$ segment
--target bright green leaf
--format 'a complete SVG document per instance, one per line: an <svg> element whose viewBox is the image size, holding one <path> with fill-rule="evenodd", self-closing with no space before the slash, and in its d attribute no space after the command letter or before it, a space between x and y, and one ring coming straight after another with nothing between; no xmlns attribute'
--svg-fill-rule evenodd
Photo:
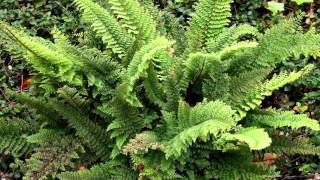
<svg viewBox="0 0 320 180"><path fill-rule="evenodd" d="M299 5L303 4L304 3L311 3L314 1L312 0L291 0L295 2Z"/></svg>
<svg viewBox="0 0 320 180"><path fill-rule="evenodd" d="M274 15L278 13L279 12L284 11L284 3L274 2L276 1L270 1L269 3L268 1L268 5L267 9L271 11L273 14Z"/></svg>

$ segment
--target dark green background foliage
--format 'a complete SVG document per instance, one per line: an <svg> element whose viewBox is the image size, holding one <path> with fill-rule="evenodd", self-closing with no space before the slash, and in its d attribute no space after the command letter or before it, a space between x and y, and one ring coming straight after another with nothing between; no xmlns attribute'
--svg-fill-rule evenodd
<svg viewBox="0 0 320 180"><path fill-rule="evenodd" d="M28 34L35 35L52 40L51 30L55 27L67 35L72 42L76 44L86 43L90 46L88 42L83 42L78 38L84 36L83 31L86 27L79 17L79 11L75 7L71 0L2 0L0 3L0 19L10 23L15 27L24 28ZM293 110L298 113L306 114L313 119L320 120L320 74L319 59L301 57L297 58L291 58L283 62L275 71L300 69L310 62L319 66L311 73L299 81L292 85L286 86L275 92L262 103L264 108L271 107L284 110ZM266 1L254 0L235 0L232 5L232 24L248 23L257 27L261 32L277 23L282 16L291 16L297 12L301 11L306 13L303 23L306 30L312 27L319 28L320 18L320 4L304 4L299 6L295 3L290 1L285 5L285 11L275 16L267 9ZM34 75L34 72L31 72L26 64L8 53L0 47L0 63L1 67L0 72L0 118L7 117L22 118L34 124L32 131L18 132L23 137L28 136L36 132L41 124L35 122L39 117L32 114L28 108L17 103L4 93L5 87L19 91L23 81ZM177 26L182 29L188 24L188 20L194 11L193 5L198 0L155 0L155 2L161 9L160 28L164 32L170 33L172 26L165 24L172 21L172 16L178 17ZM320 171L320 161L319 157L305 155L307 156L298 155L300 156L283 156L276 162L278 169L283 177L306 177ZM33 161L38 160L36 155L26 150L25 155L10 157L0 151L0 177L20 178L26 171L31 172ZM61 171L64 167L68 170L78 169L85 166L79 162L71 163L66 161L70 159L78 159L79 157L74 156L74 151L81 152L83 147L78 143L78 139L72 142L73 137L66 136L58 131L58 135L62 142L57 148L50 150L54 153L59 154L65 153L65 156L59 156L57 162L61 161L65 162L61 168L52 163L48 172ZM293 136L298 137L312 137L311 140L315 145L320 146L320 133L310 134L310 131L303 129L293 131ZM101 41L96 40L94 36L87 41L94 42L94 46L103 50ZM46 142L38 141L43 144L38 149L39 153L46 153ZM93 164L96 160L88 156L80 159L87 159L86 164ZM146 117L152 121L157 117L151 113ZM120 168L118 164L110 162L111 167ZM54 145L60 143L53 140ZM66 147L73 147L69 151ZM196 164L202 162L193 162Z"/></svg>
<svg viewBox="0 0 320 180"><path fill-rule="evenodd" d="M63 0L59 1L51 0L4 0L0 2L0 19L11 23L12 25L27 28L29 33L43 37L50 37L50 32L55 25L63 32L72 34L73 33L77 33L80 27L79 24L79 19L77 15L74 10L74 7L71 0Z"/></svg>

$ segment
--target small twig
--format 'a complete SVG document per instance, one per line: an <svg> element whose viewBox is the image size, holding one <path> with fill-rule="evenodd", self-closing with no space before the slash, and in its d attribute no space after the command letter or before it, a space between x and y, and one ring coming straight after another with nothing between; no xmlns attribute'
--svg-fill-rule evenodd
<svg viewBox="0 0 320 180"><path fill-rule="evenodd" d="M300 156L290 161L291 163L296 161L302 158Z"/></svg>

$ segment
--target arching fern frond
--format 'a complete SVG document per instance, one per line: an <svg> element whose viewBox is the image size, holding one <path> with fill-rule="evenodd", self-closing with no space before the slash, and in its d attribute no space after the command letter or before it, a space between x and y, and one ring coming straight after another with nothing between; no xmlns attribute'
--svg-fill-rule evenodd
<svg viewBox="0 0 320 180"><path fill-rule="evenodd" d="M124 91L122 95L125 100L130 104L134 106L141 107L142 105L141 103L134 94L134 88L137 81L142 77L147 77L147 71L149 68L151 62L158 52L162 50L166 49L172 45L172 42L171 42L164 38L157 38L151 42L140 49L134 56L132 61L129 65L125 74L123 78L123 83L119 86L122 86Z"/></svg>
<svg viewBox="0 0 320 180"><path fill-rule="evenodd" d="M38 126L34 126L37 124L32 124L27 121L23 119L13 118L15 119L10 119L0 118L0 153L1 155L19 157L26 154L30 153L33 149L34 147L31 143L27 142L26 136L33 133L33 132L37 130Z"/></svg>
<svg viewBox="0 0 320 180"><path fill-rule="evenodd" d="M13 135L5 134L0 136L0 154L2 155L6 155L6 156L10 155L15 157L19 157L32 152L32 151L34 147L33 145L27 142L26 138L22 137L20 136L22 135Z"/></svg>
<svg viewBox="0 0 320 180"><path fill-rule="evenodd" d="M90 119L86 114L71 106L62 102L54 101L51 102L52 105L62 117L68 121L69 126L75 129L76 130L76 134L81 140L90 149L100 158L105 159L109 158L110 154L108 147L108 141L109 143L108 137L106 132L99 124L92 121Z"/></svg>
<svg viewBox="0 0 320 180"><path fill-rule="evenodd" d="M176 90L185 91L186 91L187 87L188 87L189 83L192 84L198 80L203 78L208 75L208 74L211 70L216 68L219 67L220 59L218 55L216 54L195 53L194 53L189 55L188 59L183 63L184 68L183 69L183 79L181 79L179 83L179 88Z"/></svg>
<svg viewBox="0 0 320 180"><path fill-rule="evenodd" d="M256 180L260 180L271 179L278 176L275 166L267 166L263 164L255 163L253 159L252 153L247 151L243 151L235 151L227 152L224 154L218 156L212 161L210 161L210 165L208 167L205 171L205 175L206 179L210 179L235 180L247 180L251 179Z"/></svg>
<svg viewBox="0 0 320 180"><path fill-rule="evenodd" d="M228 88L230 93L226 93L220 96L227 102L229 101L225 100L229 98L232 99L232 97L241 99L240 98L245 94L253 89L257 87L257 85L264 81L269 73L270 73L271 69L256 69L258 70L247 71L243 73L239 74L230 77L230 81L228 82L229 86Z"/></svg>
<svg viewBox="0 0 320 180"><path fill-rule="evenodd" d="M89 110L90 102L87 98L83 97L83 96L87 94L81 94L81 91L74 88L70 88L70 87L65 86L63 87L58 89L57 94L58 92L58 97L63 98L59 101L63 102L61 101L68 103L68 105L76 109L80 112L84 114L89 114Z"/></svg>
<svg viewBox="0 0 320 180"><path fill-rule="evenodd" d="M181 156L181 153L186 151L189 146L198 139L205 141L209 138L209 134L215 136L222 132L229 130L235 126L235 121L232 116L234 115L235 111L225 104L219 101L213 102L207 102L199 104L193 108L191 108L186 104L184 102L180 102L178 113L178 119L176 123L176 128L172 130L176 132L167 132L167 134L175 135L167 141L163 142L165 148L163 148L167 158L171 157L173 156L177 158ZM168 126L173 125L171 121L166 121L169 122Z"/></svg>
<svg viewBox="0 0 320 180"><path fill-rule="evenodd" d="M214 163L210 169L206 170L206 178L209 179L216 178L214 179L229 180L238 180L242 179L259 180L272 179L272 178L277 176L279 174L277 173L276 172L275 167L268 167L264 165L256 165L251 162L237 162L240 164L233 164L235 163L230 164L229 165L230 161L225 161L227 162Z"/></svg>
<svg viewBox="0 0 320 180"><path fill-rule="evenodd" d="M40 73L49 77L58 79L60 81L75 85L81 85L82 82L80 78L76 73L78 70L79 65L76 61L66 54L62 53L61 52L57 53L57 49L54 44L41 38L37 38L31 37L27 35L21 31L18 31L12 27L4 23L0 23L0 28L3 33L15 43L23 49L23 51L20 51L27 62L35 69Z"/></svg>
<svg viewBox="0 0 320 180"><path fill-rule="evenodd" d="M215 39L208 42L207 45L207 51L211 53L212 52L217 52L224 48L229 46L241 40L242 37L251 36L255 37L255 38L259 39L261 35L258 30L258 29L252 26L245 24L237 26L231 26L233 27L223 29L223 30Z"/></svg>
<svg viewBox="0 0 320 180"><path fill-rule="evenodd" d="M118 22L116 18L115 18L105 9L96 3L91 0L75 0L75 2L83 11L83 18L87 21L92 24L92 28L94 29L98 36L100 36L105 44L106 44L107 48L112 49L113 53L117 54L120 58L126 56L126 52L131 48L133 42L133 38L131 36L127 35Z"/></svg>
<svg viewBox="0 0 320 180"><path fill-rule="evenodd" d="M250 149L253 150L260 150L270 146L271 142L271 138L269 137L268 133L265 132L264 129L252 127L248 128L242 128L238 131L233 134L229 133L224 133L218 141L226 142L231 141L241 142L247 144Z"/></svg>
<svg viewBox="0 0 320 180"><path fill-rule="evenodd" d="M158 7L159 6L154 4L156 3L152 0L138 0L138 1L145 10L146 11L152 16L154 22L155 21L156 23L160 22L160 17L161 19L160 14L161 16L160 12L161 12Z"/></svg>
<svg viewBox="0 0 320 180"><path fill-rule="evenodd" d="M120 21L119 21L123 28L127 30L129 34L131 34L136 37L135 38L136 41L141 41L143 42L138 42L138 44L143 45L149 42L155 38L157 34L156 33L156 24L153 20L151 14L143 8L140 3L136 0L106 0L106 2L112 6L110 8L112 11Z"/></svg>
<svg viewBox="0 0 320 180"><path fill-rule="evenodd" d="M125 180L135 180L137 177L136 173L132 170L123 166L123 165L116 161L110 161L105 163L96 165L89 169L89 170L74 172L65 172L58 175L59 179L64 180L87 180L91 179L100 180L110 179Z"/></svg>
<svg viewBox="0 0 320 180"><path fill-rule="evenodd" d="M164 107L165 105L165 98L164 91L162 86L163 85L159 83L159 80L156 72L153 65L150 65L149 69L147 71L147 76L144 80L143 82L147 97L152 101L152 103L156 104L160 107Z"/></svg>
<svg viewBox="0 0 320 180"><path fill-rule="evenodd" d="M267 96L271 95L272 92L285 85L293 82L300 78L311 71L314 67L313 65L309 65L297 72L290 72L292 73L283 72L278 75L276 75L271 79L266 81L266 82L259 84L253 89L247 92L244 92L243 95L239 96L231 96L229 102L233 108L237 110L239 114L240 119L244 117L246 114L246 112L257 107L261 104L263 99Z"/></svg>
<svg viewBox="0 0 320 180"><path fill-rule="evenodd" d="M274 26L270 29L260 38L258 42L259 44L257 48L240 53L233 57L231 62L230 73L233 75L250 70L256 69L273 68L278 64L292 56L297 57L301 55L308 56L316 56L316 54L319 54L319 47L320 43L317 37L320 36L312 31L305 33L302 32L299 27L299 18L290 18L282 21Z"/></svg>
<svg viewBox="0 0 320 180"><path fill-rule="evenodd" d="M320 129L319 121L311 119L305 114L295 114L294 112L288 111L265 110L258 110L251 113L246 117L247 122L251 124L255 124L274 128L289 127L296 129L303 127L306 127L316 131Z"/></svg>
<svg viewBox="0 0 320 180"><path fill-rule="evenodd" d="M231 15L230 10L230 6L231 0L202 0L195 6L196 13L192 15L192 18L190 22L190 26L187 33L188 45L186 52L189 53L199 51L201 51L203 47L205 47L206 43L216 38L216 37L229 22L229 18Z"/></svg>
<svg viewBox="0 0 320 180"><path fill-rule="evenodd" d="M220 51L219 50L218 54L221 60L227 59L231 57L236 53L240 51L242 51L246 49L258 47L258 43L256 42L244 41L240 41L242 42L238 42L224 48Z"/></svg>
<svg viewBox="0 0 320 180"><path fill-rule="evenodd" d="M44 117L48 120L47 122L55 123L53 122L58 121L59 121L59 117L56 116L56 112L48 103L45 99L41 98L33 97L25 94L21 94L12 92L8 92L8 94L9 94L18 101L18 102L27 106L31 109L32 109L36 112Z"/></svg>
<svg viewBox="0 0 320 180"><path fill-rule="evenodd" d="M291 155L299 154L304 155L320 155L320 147L315 145L311 143L309 139L304 137L298 138L279 136L273 136L272 139L272 143L270 147L266 149L266 151L271 152L282 154Z"/></svg>
<svg viewBox="0 0 320 180"><path fill-rule="evenodd" d="M138 108L134 107L129 104L123 99L117 96L120 94L117 94L113 99L112 101L111 112L113 116L115 118L108 126L107 131L111 131L110 138L115 138L116 142L116 144L112 152L112 157L114 157L120 154L121 152L122 147L126 141L130 138L134 137L135 134L139 133L142 129L147 127L151 121L148 121L154 119L154 115L153 114L149 115L149 116L145 113L140 112ZM122 113L125 112L127 113Z"/></svg>

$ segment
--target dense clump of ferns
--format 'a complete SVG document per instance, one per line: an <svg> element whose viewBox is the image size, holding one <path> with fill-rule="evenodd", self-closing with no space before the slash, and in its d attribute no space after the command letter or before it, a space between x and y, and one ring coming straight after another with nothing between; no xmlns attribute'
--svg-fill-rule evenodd
<svg viewBox="0 0 320 180"><path fill-rule="evenodd" d="M6 90L14 99L32 109L37 117L38 128L33 132L28 131L29 123L19 119L0 119L1 139L0 152L17 156L27 152L33 154L25 161L25 177L31 179L44 179L50 177L57 177L61 179L131 179L143 178L160 179L188 178L193 179L267 179L277 176L275 168L254 163L253 151L299 154L320 155L318 148L306 139L298 139L293 135L286 136L280 135L279 130L289 132L303 127L315 131L320 130L318 122L302 115L270 109L261 109L262 100L274 91L312 71L313 65L308 65L301 69L273 74L273 69L284 60L293 56L317 56L320 51L320 36L313 31L302 32L299 25L299 17L283 20L264 33L258 32L255 28L248 25L228 26L231 0L202 0L196 5L194 13L185 33L173 26L169 28L172 32L159 32L159 13L150 1L124 0L106 0L105 8L91 0L74 0L85 20L104 44L105 48L97 49L85 40L77 46L71 44L66 37L57 30L52 31L54 42L35 37L31 37L3 22L0 25L1 40L9 51L16 56L24 59L33 70L32 85L29 93L19 94Z"/></svg>

